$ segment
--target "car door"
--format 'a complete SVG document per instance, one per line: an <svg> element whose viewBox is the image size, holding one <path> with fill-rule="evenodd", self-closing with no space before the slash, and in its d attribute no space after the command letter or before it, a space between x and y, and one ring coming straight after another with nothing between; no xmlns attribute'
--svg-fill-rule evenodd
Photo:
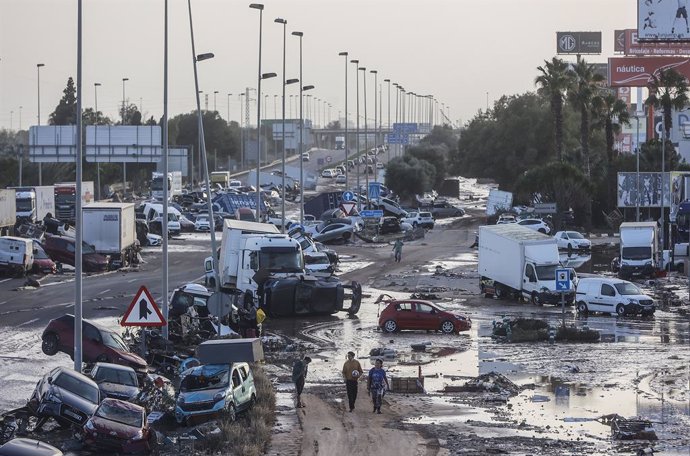
<svg viewBox="0 0 690 456"><path fill-rule="evenodd" d="M413 307L412 303L406 302L399 302L401 303L396 303L394 308L395 312L395 319L398 325L399 329L415 329L415 311Z"/></svg>
<svg viewBox="0 0 690 456"><path fill-rule="evenodd" d="M523 278L523 282L522 289L523 295L529 299L531 296L532 292L536 290L537 284L537 278L536 273L532 264L526 264Z"/></svg>
<svg viewBox="0 0 690 456"><path fill-rule="evenodd" d="M567 234L567 232L562 232L560 235L558 242L558 247L561 248L567 248L569 238Z"/></svg>
<svg viewBox="0 0 690 456"><path fill-rule="evenodd" d="M440 323L438 313L433 307L427 304L423 303L415 303L416 311L416 316L418 325L418 329L430 330L440 328Z"/></svg>
<svg viewBox="0 0 690 456"><path fill-rule="evenodd" d="M599 301L600 311L604 312L608 312L615 313L615 310L617 302L616 289L611 285L606 283L602 283L600 291Z"/></svg>
<svg viewBox="0 0 690 456"><path fill-rule="evenodd" d="M231 376L231 382L233 390L233 396L235 401L235 405L238 409L242 407L246 401L245 402L245 397L246 389L243 384L241 375L239 371L238 367L233 366Z"/></svg>
<svg viewBox="0 0 690 456"><path fill-rule="evenodd" d="M101 332L96 327L87 322L83 322L82 329L82 334L84 361L93 362L97 360L100 356L104 354ZM108 356L108 361L113 362L112 356Z"/></svg>

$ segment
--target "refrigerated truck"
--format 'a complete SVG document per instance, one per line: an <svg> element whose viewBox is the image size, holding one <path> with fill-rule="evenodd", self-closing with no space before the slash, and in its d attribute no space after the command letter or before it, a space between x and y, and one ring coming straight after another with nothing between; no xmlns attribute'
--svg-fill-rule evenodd
<svg viewBox="0 0 690 456"><path fill-rule="evenodd" d="M480 292L489 298L495 296L500 299L505 297L522 298L537 304L547 303L558 304L562 296L556 289L556 269L561 268L556 239L525 227L515 224L479 226L479 251L478 270L480 277ZM565 295L566 302L572 303L574 296L574 287L571 282L570 290Z"/></svg>
<svg viewBox="0 0 690 456"><path fill-rule="evenodd" d="M109 257L109 269L117 269L136 261L136 232L135 209L134 203L92 203L83 207L83 240L94 247L95 251Z"/></svg>

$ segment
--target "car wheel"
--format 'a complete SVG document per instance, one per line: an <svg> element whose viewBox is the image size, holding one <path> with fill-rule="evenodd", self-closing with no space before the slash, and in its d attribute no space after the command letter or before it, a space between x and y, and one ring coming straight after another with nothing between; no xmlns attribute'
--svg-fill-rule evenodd
<svg viewBox="0 0 690 456"><path fill-rule="evenodd" d="M532 304L539 306L541 305L541 304L538 293L537 292L533 292L531 296L531 300Z"/></svg>
<svg viewBox="0 0 690 456"><path fill-rule="evenodd" d="M447 334L451 334L455 332L455 327L454 325L451 321L447 320L443 321L440 328L442 333Z"/></svg>
<svg viewBox="0 0 690 456"><path fill-rule="evenodd" d="M52 356L58 353L58 344L59 342L56 334L50 333L43 337L42 344L42 349L43 353L49 356Z"/></svg>
<svg viewBox="0 0 690 456"><path fill-rule="evenodd" d="M584 301L580 301L577 306L577 310L580 314L585 315L588 313L588 308L585 302Z"/></svg>
<svg viewBox="0 0 690 456"><path fill-rule="evenodd" d="M393 333L398 331L398 327L397 323L393 320L388 320L384 323L383 327L384 331L389 333Z"/></svg>
<svg viewBox="0 0 690 456"><path fill-rule="evenodd" d="M236 418L236 412L234 403L230 403L226 409L225 408L224 415L225 419L230 422L234 422Z"/></svg>
<svg viewBox="0 0 690 456"><path fill-rule="evenodd" d="M570 242L567 247L568 251L572 251L573 249L572 245Z"/></svg>
<svg viewBox="0 0 690 456"><path fill-rule="evenodd" d="M502 285L498 284L497 284L495 288L495 296L499 299L503 299L505 296L505 291Z"/></svg>
<svg viewBox="0 0 690 456"><path fill-rule="evenodd" d="M625 307L623 304L618 304L616 308L616 312L618 316L624 316L626 312Z"/></svg>
<svg viewBox="0 0 690 456"><path fill-rule="evenodd" d="M539 232L543 234L546 234L546 230L543 228L539 228L538 231Z"/></svg>
<svg viewBox="0 0 690 456"><path fill-rule="evenodd" d="M343 233L342 238L346 241L348 241L350 238L352 234L351 232L347 231Z"/></svg>

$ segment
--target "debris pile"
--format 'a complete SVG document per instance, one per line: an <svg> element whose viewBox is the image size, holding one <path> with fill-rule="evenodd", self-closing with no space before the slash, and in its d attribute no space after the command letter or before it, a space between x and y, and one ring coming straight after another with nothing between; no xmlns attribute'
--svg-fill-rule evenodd
<svg viewBox="0 0 690 456"><path fill-rule="evenodd" d="M603 416L597 419L600 423L611 426L612 437L618 440L657 440L657 436L652 424L650 421L636 418L632 419L627 419L617 414L613 414Z"/></svg>
<svg viewBox="0 0 690 456"><path fill-rule="evenodd" d="M446 386L445 391L448 392L486 392L499 393L505 396L513 396L519 394L521 388L502 374L493 371L486 374L483 374L468 381L463 386Z"/></svg>
<svg viewBox="0 0 690 456"><path fill-rule="evenodd" d="M493 322L492 336L510 342L520 342L545 341L549 339L549 323L545 320L521 318L513 319L505 318L502 320Z"/></svg>

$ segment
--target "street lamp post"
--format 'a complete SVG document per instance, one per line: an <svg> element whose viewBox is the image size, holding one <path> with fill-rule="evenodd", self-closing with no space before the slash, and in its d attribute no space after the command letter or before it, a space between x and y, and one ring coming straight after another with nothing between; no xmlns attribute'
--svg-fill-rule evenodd
<svg viewBox="0 0 690 456"><path fill-rule="evenodd" d="M377 125L378 125L377 108L378 104L377 103L378 100L377 95L377 89L378 85L377 80L378 73L377 70L370 70L370 73L374 74L375 79L374 88L374 97L375 95L374 104L374 115L375 113L374 121L375 119L374 128L374 147L377 147L378 143L378 138Z"/></svg>
<svg viewBox="0 0 690 456"><path fill-rule="evenodd" d="M285 180L286 142L285 126L285 100L286 88L288 81L286 78L286 32L287 20L281 18L277 18L273 21L283 25L283 46L282 91L282 150L281 171L282 175L281 194L281 221L281 232L285 234L285 200L286 196L285 185L286 187ZM300 82L296 79L290 79L289 83ZM274 96L274 111L275 109L275 100L277 99L277 95Z"/></svg>
<svg viewBox="0 0 690 456"><path fill-rule="evenodd" d="M168 135L168 0L164 0L164 51L163 112L162 127L163 143L162 160L163 182L163 200L162 241L162 292L163 300L162 310L165 321L168 321L169 315L169 304L168 299L169 279L168 232L168 208L167 204L169 196L167 183L168 169L168 148L169 144ZM169 336L169 328L166 324L162 329L162 337L167 340Z"/></svg>
<svg viewBox="0 0 690 456"><path fill-rule="evenodd" d="M347 68L347 63L348 52L344 51L339 53L339 56L345 56L345 108L345 129L344 143L345 153L345 165L346 187L349 186L349 161L348 138L348 111L347 80L348 73Z"/></svg>
<svg viewBox="0 0 690 456"><path fill-rule="evenodd" d="M303 190L304 186L303 171L303 161L302 156L303 152L303 129L302 96L305 86L303 86L303 60L303 32L299 31L294 31L290 34L299 38L299 76L300 83L299 98L299 110L300 108L299 117L300 117L299 124L300 133L299 134L299 149L298 158L300 165L300 224L304 225L304 211ZM290 95L292 101L292 95Z"/></svg>
<svg viewBox="0 0 690 456"><path fill-rule="evenodd" d="M259 10L259 36L258 59L258 71L257 94L257 151L256 186L256 204L257 218L261 218L261 199L260 176L261 140L261 79L262 81L261 64L262 36L262 20L264 4L253 3L249 5L250 8Z"/></svg>
<svg viewBox="0 0 690 456"><path fill-rule="evenodd" d="M219 92L220 91L216 90L213 92L214 98L213 97L214 103L214 112L217 112L217 95Z"/></svg>
<svg viewBox="0 0 690 456"><path fill-rule="evenodd" d="M359 153L360 141L359 134L360 136L359 125L359 73L358 69L359 59L354 59L349 62L355 65L356 75L357 79L356 86L356 157ZM360 168L359 157L357 157L356 179L358 195L361 194L360 181ZM361 199L359 196L357 199L358 211L361 211Z"/></svg>
<svg viewBox="0 0 690 456"><path fill-rule="evenodd" d="M74 349L73 358L75 371L82 372L82 351L83 347L82 332L82 312L83 308L82 295L82 276L83 264L81 260L83 245L82 202L81 198L82 192L82 160L83 156L82 143L83 120L82 113L82 1L78 0L78 22L77 45L77 55L76 116L76 153L75 192L77 196L75 200L75 249L74 258L80 260L75 262L75 287L74 332Z"/></svg>
<svg viewBox="0 0 690 456"><path fill-rule="evenodd" d="M211 196L210 182L208 168L208 162L206 154L203 121L199 93L197 63L214 57L214 53L207 53L196 55L191 4L191 0L188 0L188 6L191 42L194 76L198 123L198 133L201 145L200 152L203 166L207 197L207 208L211 225L213 228L214 220L214 215ZM219 285L218 264L216 258L217 243L214 229L210 229L211 239L211 251L214 279L214 287L216 292L219 292ZM164 200L163 207L167 207L168 202Z"/></svg>
<svg viewBox="0 0 690 456"><path fill-rule="evenodd" d="M46 65L42 63L39 63L36 65L37 69L37 125L40 126L41 124L40 97L40 68ZM39 186L42 185L42 163L40 162L38 163L39 179Z"/></svg>
<svg viewBox="0 0 690 456"><path fill-rule="evenodd" d="M387 96L388 100L388 104L387 125L387 129L389 136L390 134L390 108L391 104L390 99L390 90L391 80L389 79L383 79L385 80L383 81L388 83L388 94ZM390 162L390 143L387 148L387 161Z"/></svg>
<svg viewBox="0 0 690 456"><path fill-rule="evenodd" d="M126 78L122 78L122 92L123 96L122 101L122 125L125 125L125 99L126 101L125 94L125 83L130 79ZM123 162L123 199L126 195L126 186L127 182L126 165L126 157Z"/></svg>
<svg viewBox="0 0 690 456"><path fill-rule="evenodd" d="M101 85L101 83L97 82L94 85L94 89L95 113L96 117L95 124L95 146L97 169L97 189L96 193L99 200L101 199L101 192L100 169L100 164L98 155L98 136L97 134L98 130L99 116L97 100L97 90Z"/></svg>
<svg viewBox="0 0 690 456"><path fill-rule="evenodd" d="M366 67L361 67L357 68L363 73L363 92L364 114L364 142L365 148L364 146L365 155L364 153L365 160L364 164L365 176L365 183L367 194L367 208L370 208L370 204L371 202L368 191L369 189L369 172L368 165L369 158L368 149L368 129L367 106L366 71Z"/></svg>

